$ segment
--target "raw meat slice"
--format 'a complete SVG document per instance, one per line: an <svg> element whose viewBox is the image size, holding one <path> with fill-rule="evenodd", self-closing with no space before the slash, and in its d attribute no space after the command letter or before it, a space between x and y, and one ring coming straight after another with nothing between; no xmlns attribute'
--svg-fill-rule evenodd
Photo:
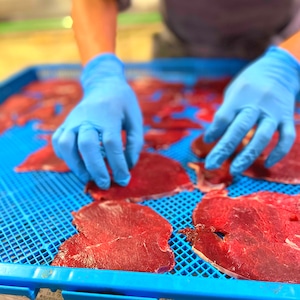
<svg viewBox="0 0 300 300"><path fill-rule="evenodd" d="M5 100L5 102L0 105L0 114L6 114L10 116L13 120L15 119L22 114L27 112L34 108L37 104L37 100L31 97L20 94L14 94Z"/></svg>
<svg viewBox="0 0 300 300"><path fill-rule="evenodd" d="M22 172L41 171L64 172L68 172L70 170L63 160L59 159L56 155L53 149L52 144L50 140L50 136L44 138L49 141L46 146L29 155L21 164L13 169L17 172Z"/></svg>
<svg viewBox="0 0 300 300"><path fill-rule="evenodd" d="M33 110L23 114L19 116L20 117L16 120L16 124L20 126L24 126L28 121L34 120L38 120L42 121L45 119L51 118L55 116L55 104L51 105L47 104L49 105L44 105L37 108Z"/></svg>
<svg viewBox="0 0 300 300"><path fill-rule="evenodd" d="M159 110L156 115L157 117L162 118L170 117L173 113L180 113L184 111L185 107L183 104L175 104L171 105L168 105Z"/></svg>
<svg viewBox="0 0 300 300"><path fill-rule="evenodd" d="M182 90L184 86L182 83L178 82L168 82L162 81L158 79L149 77L145 77L143 78L134 80L128 83L130 84L130 85L138 96L152 96L153 93L159 90L171 90L175 92L180 91Z"/></svg>
<svg viewBox="0 0 300 300"><path fill-rule="evenodd" d="M209 122L209 123L213 121L214 116L216 109L212 108L201 108L196 114L196 118L200 120L205 122Z"/></svg>
<svg viewBox="0 0 300 300"><path fill-rule="evenodd" d="M213 170L206 170L203 162L194 162L188 163L188 166L194 170L197 176L197 182L196 186L201 192L205 193L209 192L213 190L219 190L223 189L231 184L233 180L233 178L229 171L230 165L229 161L225 161L219 169Z"/></svg>
<svg viewBox="0 0 300 300"><path fill-rule="evenodd" d="M226 189L221 191L214 191L206 194L193 212L193 223L196 229L185 229L179 232L186 234L188 240L192 243L194 251L204 260L209 262L215 267L226 274L239 278L268 281L273 281L295 283L300 283L300 195L293 196L272 192L260 192L235 198L228 197Z"/></svg>
<svg viewBox="0 0 300 300"><path fill-rule="evenodd" d="M131 180L127 187L122 187L113 182L109 190L102 190L98 188L94 182L89 182L86 187L86 191L91 195L94 200L120 200L127 199L136 202L150 199L154 199L175 194L184 190L193 190L193 185L183 167L176 161L155 153L142 152L139 160L135 167L131 171Z"/></svg>
<svg viewBox="0 0 300 300"><path fill-rule="evenodd" d="M216 95L210 91L201 91L194 90L190 91L186 91L184 94L184 99L186 99L189 105L199 107L205 107L210 106L212 105L208 102L213 98L217 96Z"/></svg>
<svg viewBox="0 0 300 300"><path fill-rule="evenodd" d="M192 152L198 157L201 158L205 158L213 148L216 144L218 142L209 143L205 143L203 140L203 134L200 135L200 136L193 140L192 144L191 145Z"/></svg>
<svg viewBox="0 0 300 300"><path fill-rule="evenodd" d="M162 273L172 270L175 264L174 255L168 244L168 241L172 233L172 227L167 221L149 207L131 203L115 201L106 201L102 202L94 202L84 207L74 214L73 224L77 227L79 233L69 239L62 244L52 264L56 266L61 266L104 269Z"/></svg>
<svg viewBox="0 0 300 300"><path fill-rule="evenodd" d="M215 79L202 79L198 80L194 86L195 91L196 90L198 89L205 90L211 90L215 92L223 93L225 89L231 81L231 78L229 77L223 77L225 78Z"/></svg>
<svg viewBox="0 0 300 300"><path fill-rule="evenodd" d="M147 146L154 148L156 150L169 148L171 145L179 141L183 138L187 136L188 136L189 132L185 130L159 130L151 129L145 134L144 138Z"/></svg>
<svg viewBox="0 0 300 300"><path fill-rule="evenodd" d="M142 113L144 117L152 117L156 116L157 113L162 109L163 105L163 104L158 101L140 101L139 103Z"/></svg>
<svg viewBox="0 0 300 300"><path fill-rule="evenodd" d="M81 86L79 81L70 79L52 79L50 80L40 81L36 81L31 83L24 88L24 92L30 94L39 94L43 97L50 97L63 95L73 99L80 99L83 95Z"/></svg>
<svg viewBox="0 0 300 300"><path fill-rule="evenodd" d="M151 127L157 129L200 129L203 127L198 123L192 121L192 120L185 118L181 118L175 119L168 117L161 119L161 121L159 122L153 122L151 123Z"/></svg>
<svg viewBox="0 0 300 300"><path fill-rule="evenodd" d="M55 131L64 121L74 106L74 104L70 104L63 107L63 111L59 114L51 117L45 118L44 117L43 122L36 125L36 129L42 130L45 131Z"/></svg>
<svg viewBox="0 0 300 300"><path fill-rule="evenodd" d="M13 120L11 118L8 114L4 114L0 113L0 134L4 133L7 130L11 128L14 124Z"/></svg>
<svg viewBox="0 0 300 300"><path fill-rule="evenodd" d="M264 166L264 162L271 151L277 143L278 138L278 134L275 134L269 144L265 149L262 154L243 174L250 177L270 181L289 184L300 184L300 165L299 161L300 149L300 127L298 124L296 127L297 136L293 146L288 154L281 160L273 166L271 168L267 168Z"/></svg>

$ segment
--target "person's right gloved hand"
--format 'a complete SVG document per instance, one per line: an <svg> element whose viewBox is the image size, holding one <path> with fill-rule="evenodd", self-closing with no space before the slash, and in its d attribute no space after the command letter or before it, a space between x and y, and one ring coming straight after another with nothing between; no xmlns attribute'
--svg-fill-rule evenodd
<svg viewBox="0 0 300 300"><path fill-rule="evenodd" d="M300 89L300 64L292 55L285 50L278 47L271 47L267 52L243 71L237 77L226 90L223 103L216 113L213 121L211 125L205 133L204 138L204 142L212 142L220 138L217 144L206 158L205 167L208 169L214 169L219 168L224 161L229 158L234 151L241 142L250 129L256 126L255 133L251 140L243 150L233 161L230 168L231 174L239 174L248 168L262 152L270 141L275 131L279 130L279 139L278 143L267 158L265 164L269 168L285 156L292 146L295 138L294 117L294 104L296 96Z"/></svg>
<svg viewBox="0 0 300 300"><path fill-rule="evenodd" d="M94 58L88 62L83 71L81 78L84 94L83 98L79 104L72 110L63 123L56 131L53 136L52 141L55 153L59 158L63 159L72 171L85 183L90 180L94 180L97 185L103 189L108 189L110 185L110 176L103 157L101 153L100 142L104 148L108 163L113 173L113 180L121 186L125 186L129 183L130 177L129 169L135 165L138 160L143 144L143 125L142 116L137 99L133 91L126 81L122 62L114 54L103 54ZM123 128L127 135L125 152L123 148L121 132Z"/></svg>

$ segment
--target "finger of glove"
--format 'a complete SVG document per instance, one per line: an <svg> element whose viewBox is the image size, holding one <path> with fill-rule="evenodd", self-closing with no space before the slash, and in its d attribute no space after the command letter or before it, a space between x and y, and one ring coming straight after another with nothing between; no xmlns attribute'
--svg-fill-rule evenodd
<svg viewBox="0 0 300 300"><path fill-rule="evenodd" d="M267 159L264 165L268 168L272 166L283 158L290 150L294 142L296 137L296 133L294 123L292 119L290 122L283 123L279 128L279 139L277 144L273 150L272 150Z"/></svg>
<svg viewBox="0 0 300 300"><path fill-rule="evenodd" d="M270 119L262 119L257 128L253 137L249 143L245 148L234 160L231 165L230 170L231 174L235 175L240 173L247 169L256 159L262 152L268 144L277 128L277 123Z"/></svg>
<svg viewBox="0 0 300 300"><path fill-rule="evenodd" d="M86 168L91 177L95 182L98 187L102 189L108 189L110 185L110 176L101 153L100 148L99 134L97 130L92 126L87 124L85 125L81 125L79 129L78 136L78 147L80 152Z"/></svg>
<svg viewBox="0 0 300 300"><path fill-rule="evenodd" d="M62 155L61 155L58 142L60 138L60 137L63 132L64 131L62 127L59 127L54 133L52 136L52 145L55 153L58 158L62 159Z"/></svg>
<svg viewBox="0 0 300 300"><path fill-rule="evenodd" d="M107 157L108 162L111 168L113 175L114 181L120 185L125 187L129 183L130 179L130 173L128 167L123 150L123 148L121 136L121 132L117 130L104 130L102 134L102 140L103 144Z"/></svg>
<svg viewBox="0 0 300 300"><path fill-rule="evenodd" d="M224 135L208 155L205 161L205 168L210 169L215 169L219 168L222 164L234 151L241 142L244 137L254 125L258 118L258 111L250 108L246 108L239 113L231 124L226 131Z"/></svg>
<svg viewBox="0 0 300 300"><path fill-rule="evenodd" d="M61 134L58 139L55 143L58 150L60 154L62 159L65 161L68 166L83 183L87 183L89 181L90 177L88 173L80 156L77 146L76 133L65 129Z"/></svg>
<svg viewBox="0 0 300 300"><path fill-rule="evenodd" d="M142 115L137 103L135 109L130 108L127 113L125 125L125 129L127 134L126 138L126 142L125 157L129 168L132 168L137 162L144 143L143 124L143 120Z"/></svg>
<svg viewBox="0 0 300 300"><path fill-rule="evenodd" d="M203 140L207 143L211 143L215 141L221 137L234 119L235 115L232 109L228 110L226 104L223 104L219 109L214 116L213 121L204 134Z"/></svg>

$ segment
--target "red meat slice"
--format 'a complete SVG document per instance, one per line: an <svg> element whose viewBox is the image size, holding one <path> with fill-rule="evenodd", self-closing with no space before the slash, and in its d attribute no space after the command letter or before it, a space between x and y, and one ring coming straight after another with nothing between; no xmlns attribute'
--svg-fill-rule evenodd
<svg viewBox="0 0 300 300"><path fill-rule="evenodd" d="M167 91L173 91L174 93L178 92L182 90L184 86L182 83L178 82L174 82L174 83L162 81L158 79L149 77L145 77L143 78L134 80L134 81L129 82L130 85L133 89L137 95L137 96L148 97L152 96L154 92L161 90Z"/></svg>
<svg viewBox="0 0 300 300"><path fill-rule="evenodd" d="M158 154L142 152L139 160L135 167L131 171L131 180L128 186L122 187L114 183L113 182L109 190L102 190L98 188L94 182L89 182L86 187L86 191L91 195L94 200L119 200L128 199L135 202L151 199L156 199L164 196L168 196L186 190L192 190L193 186L187 174L182 166L176 161Z"/></svg>
<svg viewBox="0 0 300 300"><path fill-rule="evenodd" d="M205 143L203 140L203 136L202 134L194 140L193 141L191 145L192 152L198 157L201 158L205 158L213 148L216 144L218 142L209 143Z"/></svg>
<svg viewBox="0 0 300 300"><path fill-rule="evenodd" d="M37 100L31 97L20 94L14 94L5 100L5 102L0 105L0 114L4 114L8 115L13 119L17 118L20 114L26 113L32 109L38 104Z"/></svg>
<svg viewBox="0 0 300 300"><path fill-rule="evenodd" d="M146 133L144 137L145 141L148 146L153 148L156 150L169 148L170 146L171 145L179 141L183 138L187 136L189 132L185 130L159 130L151 129Z"/></svg>
<svg viewBox="0 0 300 300"><path fill-rule="evenodd" d="M201 108L196 114L196 118L202 121L208 122L212 122L213 120L216 109L214 108Z"/></svg>
<svg viewBox="0 0 300 300"><path fill-rule="evenodd" d="M215 92L223 93L225 89L231 81L231 78L229 77L223 77L225 78L215 79L202 79L198 80L194 86L194 89L211 90Z"/></svg>
<svg viewBox="0 0 300 300"><path fill-rule="evenodd" d="M230 165L229 161L225 161L219 169L213 170L206 170L203 162L194 162L188 163L188 166L194 170L197 176L197 182L196 186L201 192L205 193L209 192L213 190L219 190L223 189L231 184L233 180L233 178L229 171Z"/></svg>
<svg viewBox="0 0 300 300"><path fill-rule="evenodd" d="M172 270L175 264L174 255L168 244L172 231L171 225L163 218L150 208L136 204L124 202L112 201L107 201L103 202L94 202L84 207L74 214L73 224L77 227L79 233L69 239L62 244L52 264L56 266L61 266L104 269L162 273Z"/></svg>
<svg viewBox="0 0 300 300"><path fill-rule="evenodd" d="M80 81L69 79L50 79L52 80L38 81L33 82L25 87L24 92L28 93L39 94L43 96L44 97L63 96L67 96L72 99L77 99L79 100L82 96L83 95L81 86L79 82Z"/></svg>
<svg viewBox="0 0 300 300"><path fill-rule="evenodd" d="M7 130L11 128L14 124L13 120L11 118L8 114L4 114L0 113L0 134L4 133Z"/></svg>
<svg viewBox="0 0 300 300"><path fill-rule="evenodd" d="M167 118L163 118L160 122L151 122L151 127L157 129L199 129L203 127L198 123L194 122L189 119L185 118L181 118L175 119L169 117L165 117Z"/></svg>
<svg viewBox="0 0 300 300"><path fill-rule="evenodd" d="M23 114L16 120L16 124L20 126L24 126L28 121L34 120L38 120L42 121L45 119L51 118L55 116L55 105L53 104L51 105L44 105L37 108L33 110Z"/></svg>
<svg viewBox="0 0 300 300"><path fill-rule="evenodd" d="M50 135L44 139L48 140L48 144L44 147L29 155L25 160L25 161L15 168L15 172L21 172L42 171L65 172L70 171L68 167L63 160L59 159L56 155L53 149L52 144L50 140Z"/></svg>
<svg viewBox="0 0 300 300"><path fill-rule="evenodd" d="M196 229L185 229L179 232L186 234L187 238L193 245L193 249L203 260L207 261L221 271L231 276L247 279L296 283L300 283L300 200L299 195L293 196L271 192L261 192L235 198L229 198L224 190L211 192L206 194L193 212L193 223Z"/></svg>
<svg viewBox="0 0 300 300"><path fill-rule="evenodd" d="M157 116L160 118L164 118L169 117L174 113L180 113L184 111L185 107L184 105L180 104L171 104L173 105L168 105L159 110L156 115Z"/></svg>
<svg viewBox="0 0 300 300"><path fill-rule="evenodd" d="M64 121L74 106L74 104L70 104L63 107L63 112L57 115L43 119L43 122L36 125L36 129L47 131L55 131Z"/></svg>
<svg viewBox="0 0 300 300"><path fill-rule="evenodd" d="M142 113L144 117L153 117L162 109L163 105L163 104L158 101L140 101L139 103Z"/></svg>

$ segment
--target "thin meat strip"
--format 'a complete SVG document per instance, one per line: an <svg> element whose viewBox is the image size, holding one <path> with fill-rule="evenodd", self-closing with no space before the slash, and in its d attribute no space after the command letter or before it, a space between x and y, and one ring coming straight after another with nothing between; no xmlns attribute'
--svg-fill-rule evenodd
<svg viewBox="0 0 300 300"><path fill-rule="evenodd" d="M47 140L47 145L42 148L31 154L18 166L13 169L17 172L22 172L41 171L64 172L68 172L70 170L63 160L57 157L53 149L50 136L45 136L44 134L43 138Z"/></svg>

